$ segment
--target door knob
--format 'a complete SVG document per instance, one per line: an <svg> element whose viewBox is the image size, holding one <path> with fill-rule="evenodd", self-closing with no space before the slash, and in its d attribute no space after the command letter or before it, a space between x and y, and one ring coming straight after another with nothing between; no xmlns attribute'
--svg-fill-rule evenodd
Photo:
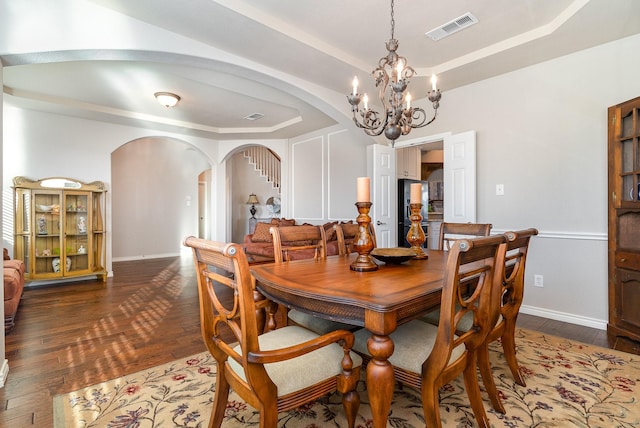
<svg viewBox="0 0 640 428"><path fill-rule="evenodd" d="M376 223L376 225L381 226L379 225L383 225L387 224L378 220Z"/></svg>

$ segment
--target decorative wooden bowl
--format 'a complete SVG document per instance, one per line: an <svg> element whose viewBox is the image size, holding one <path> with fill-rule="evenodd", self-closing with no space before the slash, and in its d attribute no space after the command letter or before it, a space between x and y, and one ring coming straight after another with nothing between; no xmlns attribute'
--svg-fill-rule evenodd
<svg viewBox="0 0 640 428"><path fill-rule="evenodd" d="M416 253L409 248L399 247L394 248L376 248L371 251L370 255L376 259L389 264L400 264L416 257Z"/></svg>

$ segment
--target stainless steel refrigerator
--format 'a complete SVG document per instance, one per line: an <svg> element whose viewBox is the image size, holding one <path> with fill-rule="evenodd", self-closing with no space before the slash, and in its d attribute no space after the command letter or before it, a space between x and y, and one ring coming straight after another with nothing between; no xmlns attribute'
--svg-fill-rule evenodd
<svg viewBox="0 0 640 428"><path fill-rule="evenodd" d="M410 206L410 185L413 183L422 183L421 199L422 207L421 212L422 218L421 225L425 234L425 241L423 245L424 249L428 247L428 238L427 234L428 226L428 214L429 192L428 182L424 181L408 179L398 179L398 210L397 214L398 228L398 246L403 247L408 247L412 246L405 240L411 223L410 218L411 213Z"/></svg>

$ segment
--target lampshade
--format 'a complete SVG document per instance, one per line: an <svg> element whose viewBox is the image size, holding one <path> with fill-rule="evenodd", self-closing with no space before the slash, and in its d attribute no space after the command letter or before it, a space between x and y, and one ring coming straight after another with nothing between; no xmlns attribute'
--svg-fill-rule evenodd
<svg viewBox="0 0 640 428"><path fill-rule="evenodd" d="M168 108L175 106L180 100L179 96L175 94L167 92L158 92L154 94L154 95L158 102Z"/></svg>
<svg viewBox="0 0 640 428"><path fill-rule="evenodd" d="M254 194L250 194L248 199L246 203L247 204L259 204L259 202L257 196Z"/></svg>

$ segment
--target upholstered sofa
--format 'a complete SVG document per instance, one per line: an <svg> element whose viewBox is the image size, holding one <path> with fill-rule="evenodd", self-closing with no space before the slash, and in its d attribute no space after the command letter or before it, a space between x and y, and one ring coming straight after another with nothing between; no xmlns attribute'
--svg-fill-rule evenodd
<svg viewBox="0 0 640 428"><path fill-rule="evenodd" d="M247 255L254 255L266 258L274 258L273 242L270 230L271 227L294 227L299 226L294 219L281 219L273 218L270 223L262 222L257 222L254 233L245 235L242 245ZM338 245L334 225L340 223L336 221L334 222L328 222L323 225L327 241L327 256L338 255ZM292 254L291 259L301 259L313 257L313 254L306 254L303 251ZM309 251L313 253L313 249ZM347 222L352 224L352 221Z"/></svg>
<svg viewBox="0 0 640 428"><path fill-rule="evenodd" d="M5 328L5 334L12 329L15 324L15 318L24 288L25 276L25 263L21 260L11 260L9 256L6 247L3 252L4 264L3 268L4 280L4 306Z"/></svg>

